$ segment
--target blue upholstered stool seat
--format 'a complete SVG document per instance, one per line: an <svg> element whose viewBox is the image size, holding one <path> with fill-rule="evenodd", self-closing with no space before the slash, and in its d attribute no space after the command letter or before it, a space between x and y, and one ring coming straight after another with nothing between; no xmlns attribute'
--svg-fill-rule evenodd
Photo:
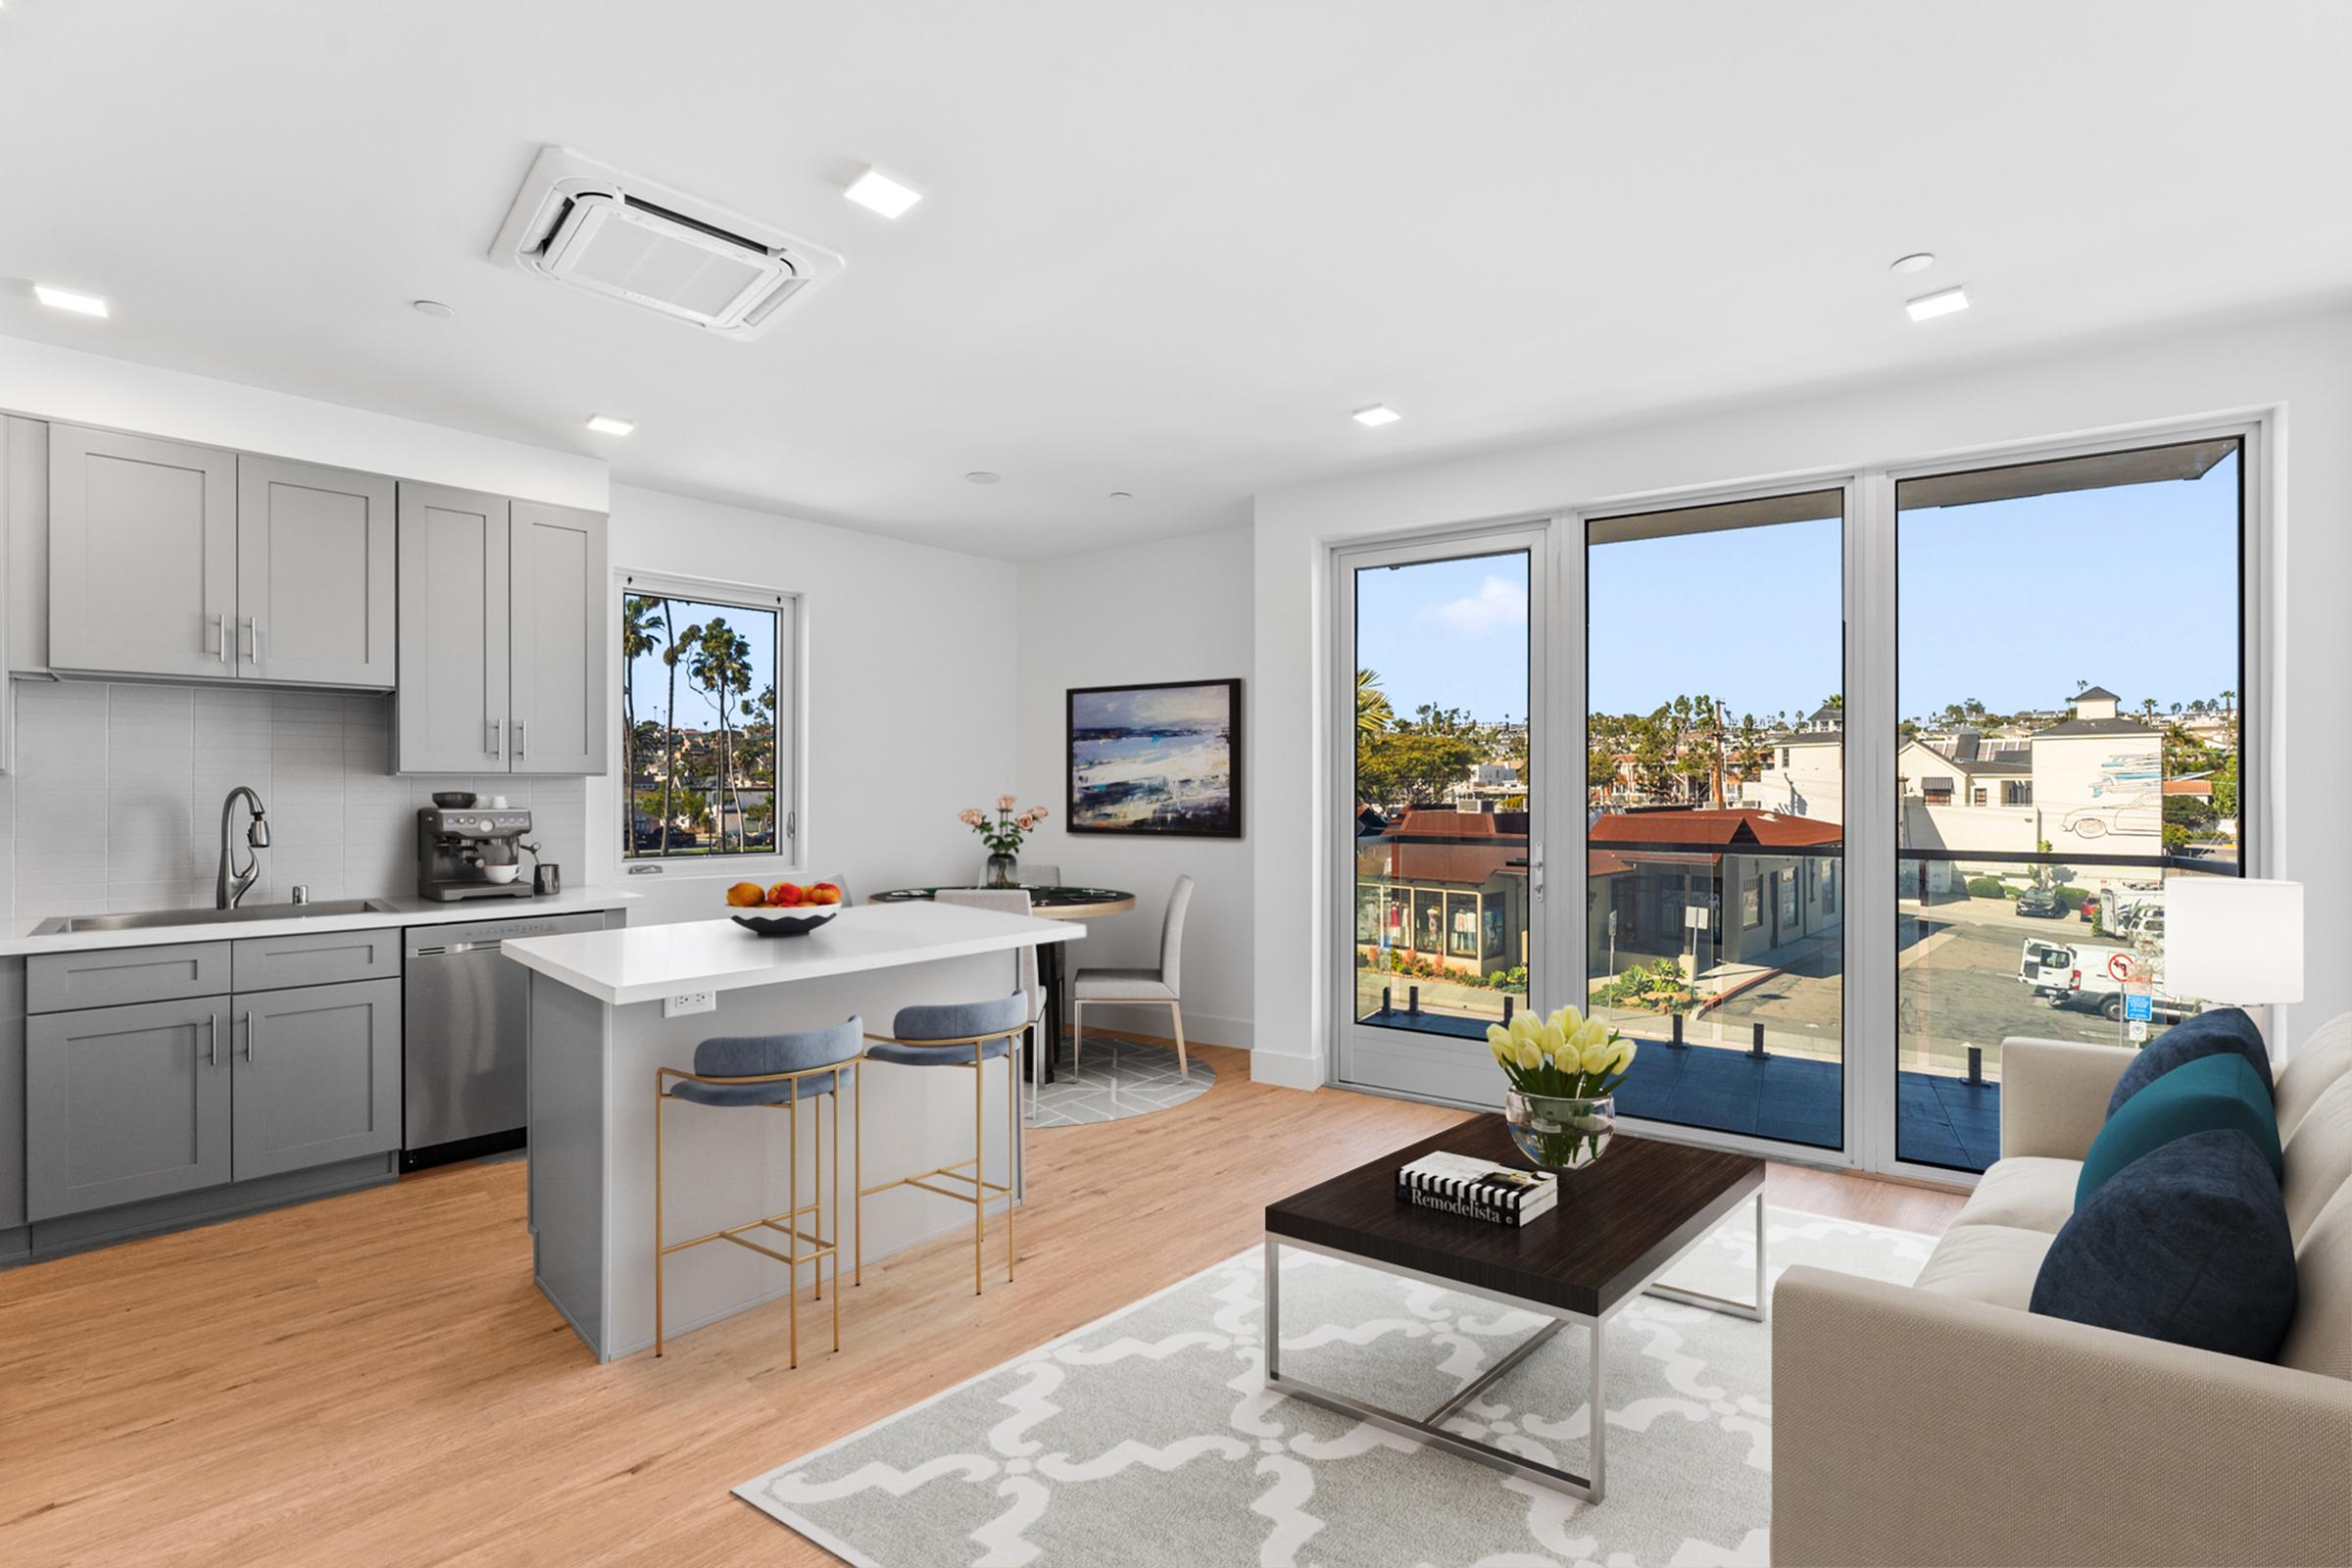
<svg viewBox="0 0 2352 1568"><path fill-rule="evenodd" d="M1004 997L963 1004L918 1004L902 1008L894 1018L893 1033L899 1042L966 1041L975 1036L999 1034L980 1048L984 1058L1002 1057L1010 1050L1010 1037L1003 1032L1019 1030L1028 1022L1026 994L1016 991ZM874 1060L909 1065L940 1065L968 1064L973 1060L971 1045L930 1046L878 1042L870 1046L866 1054Z"/></svg>
<svg viewBox="0 0 2352 1568"><path fill-rule="evenodd" d="M862 1020L857 1017L829 1028L749 1037L716 1037L703 1041L696 1049L693 1071L705 1077L749 1077L794 1072L851 1060L858 1055L862 1034ZM826 1073L793 1081L723 1085L679 1081L669 1091L673 1098L709 1105L725 1106L783 1105L833 1092L840 1074Z"/></svg>

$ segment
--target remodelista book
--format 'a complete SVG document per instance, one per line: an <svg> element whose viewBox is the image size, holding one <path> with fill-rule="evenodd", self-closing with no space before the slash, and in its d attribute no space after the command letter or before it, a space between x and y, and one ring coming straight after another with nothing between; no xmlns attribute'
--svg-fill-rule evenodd
<svg viewBox="0 0 2352 1568"><path fill-rule="evenodd" d="M1423 1156L1397 1170L1396 1193L1399 1200L1491 1223L1521 1225L1548 1210L1557 1201L1557 1180L1552 1173L1523 1169L1440 1151Z"/></svg>

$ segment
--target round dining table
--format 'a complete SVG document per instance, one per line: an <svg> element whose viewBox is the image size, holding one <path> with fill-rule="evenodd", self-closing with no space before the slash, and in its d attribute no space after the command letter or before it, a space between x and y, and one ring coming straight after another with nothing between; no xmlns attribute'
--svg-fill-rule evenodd
<svg viewBox="0 0 2352 1568"><path fill-rule="evenodd" d="M1032 1072L1035 1082L1055 1082L1058 1053L1063 1034L1067 943L1055 942L1038 945L1039 979L1044 1001L1042 1024L1046 1049L1038 1054ZM1028 891L1033 914L1038 917L1060 920L1082 920L1125 912L1135 908L1136 895L1122 890L1081 886L1025 886L1010 891ZM941 891L979 891L973 885L951 885L944 887L912 887L888 890L869 895L868 904L894 904L930 901Z"/></svg>

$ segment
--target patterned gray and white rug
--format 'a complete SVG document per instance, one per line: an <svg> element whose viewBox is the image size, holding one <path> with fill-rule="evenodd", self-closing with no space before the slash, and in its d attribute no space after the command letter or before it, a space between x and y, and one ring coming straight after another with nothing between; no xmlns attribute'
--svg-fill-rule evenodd
<svg viewBox="0 0 2352 1568"><path fill-rule="evenodd" d="M1771 1407L1768 1326L1646 1297L1623 1310L1607 1328L1608 1496L1591 1505L1261 1388L1259 1251L1255 1249L737 1488L736 1494L845 1561L873 1568L944 1565L1279 1565L1688 1568L1769 1562ZM1539 1326L1533 1315L1304 1252L1284 1253L1284 1368L1305 1379L1399 1409L1433 1408ZM1586 1335L1572 1328L1550 1341L1447 1424L1570 1470L1583 1467L1591 1422ZM1799 1262L1906 1283L1933 1246L1927 1237L1774 1208L1767 1214L1770 1273ZM1753 1291L1753 1214L1743 1208L1669 1275L1670 1282L1738 1298Z"/></svg>
<svg viewBox="0 0 2352 1568"><path fill-rule="evenodd" d="M1197 1054L1192 1057L1190 1079L1179 1074L1173 1047L1139 1043L1089 1030L1079 1069L1069 1069L1066 1053L1055 1082L1038 1087L1027 1125L1036 1128L1100 1123L1174 1107L1204 1095L1215 1082L1215 1070Z"/></svg>

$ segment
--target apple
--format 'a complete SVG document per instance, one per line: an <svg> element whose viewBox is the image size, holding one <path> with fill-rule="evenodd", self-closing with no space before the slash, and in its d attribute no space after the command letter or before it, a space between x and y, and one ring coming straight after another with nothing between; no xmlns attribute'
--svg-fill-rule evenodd
<svg viewBox="0 0 2352 1568"><path fill-rule="evenodd" d="M809 902L819 905L829 906L838 905L842 899L842 892L839 887L828 882L820 882L809 889Z"/></svg>
<svg viewBox="0 0 2352 1568"><path fill-rule="evenodd" d="M799 886L789 882L781 882L768 889L764 898L770 906L790 907L800 906L807 901L806 892Z"/></svg>

